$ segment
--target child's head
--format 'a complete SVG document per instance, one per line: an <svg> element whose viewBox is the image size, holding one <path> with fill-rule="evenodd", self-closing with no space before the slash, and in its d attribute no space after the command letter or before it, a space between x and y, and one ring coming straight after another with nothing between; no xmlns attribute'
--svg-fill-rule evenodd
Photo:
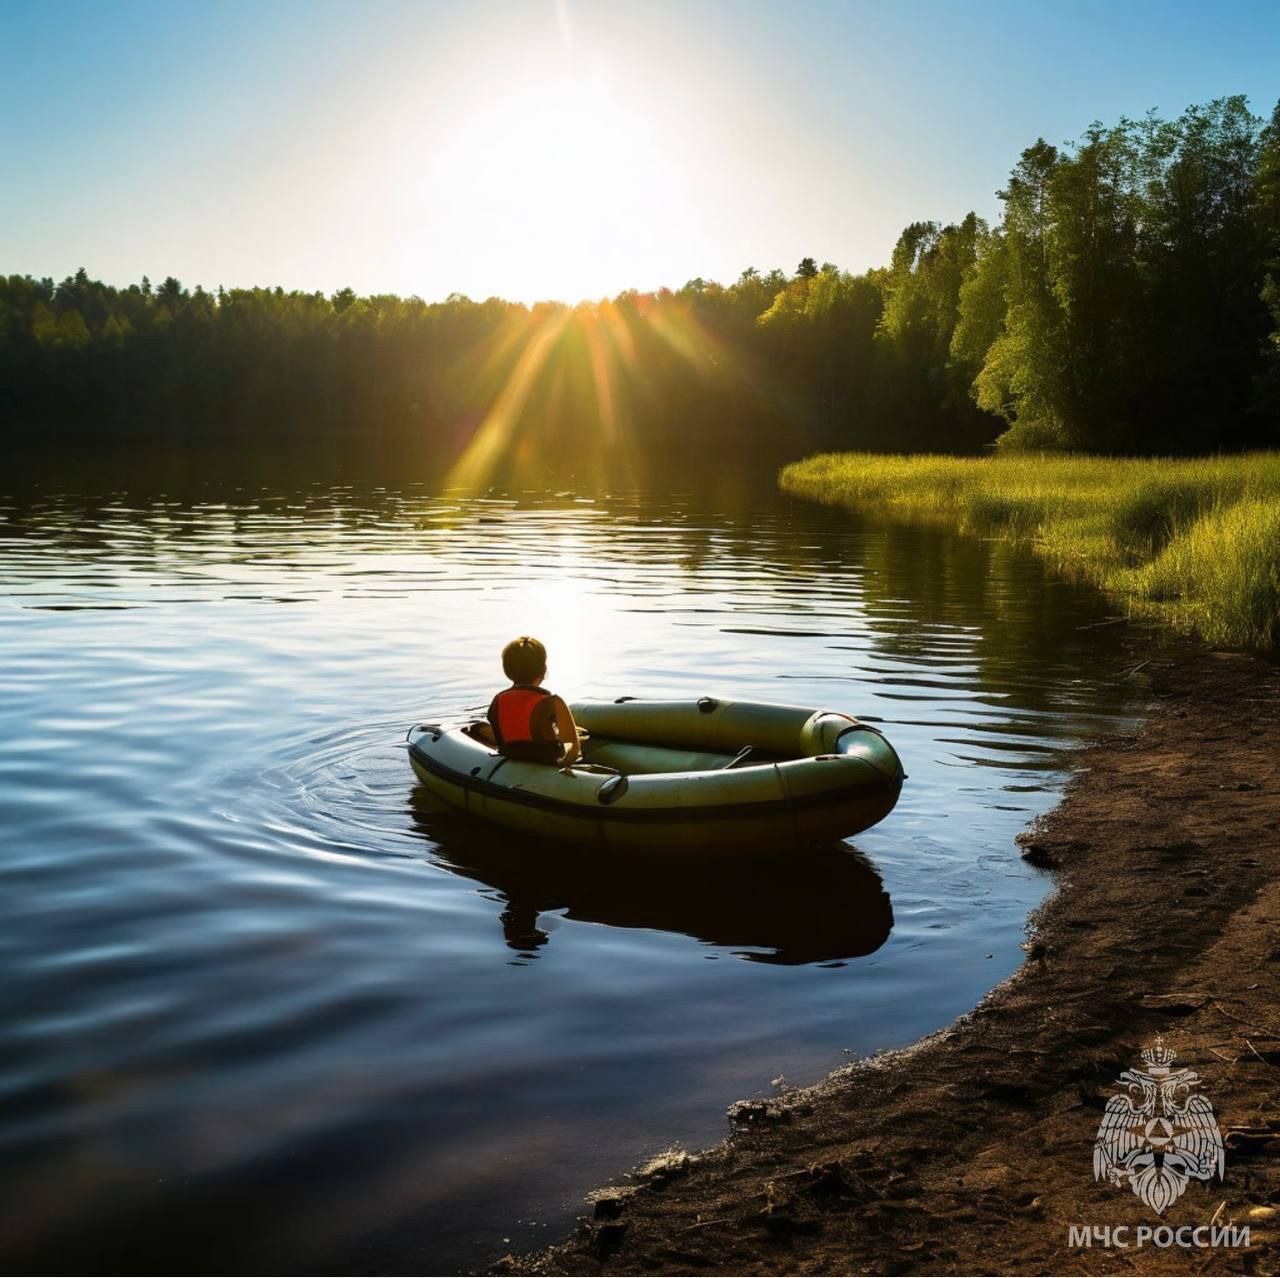
<svg viewBox="0 0 1280 1278"><path fill-rule="evenodd" d="M530 636L522 636L505 645L502 654L502 663L504 671L513 684L530 684L539 682L546 675L547 657L546 648L539 640Z"/></svg>

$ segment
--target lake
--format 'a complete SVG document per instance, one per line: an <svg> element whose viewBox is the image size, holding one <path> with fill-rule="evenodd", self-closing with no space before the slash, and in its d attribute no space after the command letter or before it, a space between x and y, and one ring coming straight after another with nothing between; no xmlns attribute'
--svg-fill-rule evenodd
<svg viewBox="0 0 1280 1278"><path fill-rule="evenodd" d="M1020 860L1013 837L1060 793L1066 749L1132 723L1147 692L1138 666L1154 641L1120 623L1094 593L1048 577L1034 557L1001 544L881 524L781 497L768 482L676 492L498 491L466 496L405 475L309 482L189 473L134 482L16 467L0 483L0 1005L0 1256L7 1266L162 1271L455 1271L552 1240L583 1210L583 1192L677 1141L695 1147L721 1138L726 1105L943 1027L1019 965L1026 918L1049 882ZM520 848L515 837L436 812L416 787L402 744L411 722L480 713L499 687L501 644L528 631L550 647L549 688L575 696L724 696L845 709L881 724L910 774L896 812L848 845L770 857L683 863Z"/></svg>

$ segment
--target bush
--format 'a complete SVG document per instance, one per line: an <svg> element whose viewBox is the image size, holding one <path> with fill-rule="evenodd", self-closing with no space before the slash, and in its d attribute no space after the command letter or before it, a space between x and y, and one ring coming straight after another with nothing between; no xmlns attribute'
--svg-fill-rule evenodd
<svg viewBox="0 0 1280 1278"><path fill-rule="evenodd" d="M995 440L996 449L1003 454L1011 454L1033 452L1062 452L1068 449L1059 428L1048 423L1026 419L1018 421Z"/></svg>
<svg viewBox="0 0 1280 1278"><path fill-rule="evenodd" d="M1120 550L1133 560L1148 560L1163 550L1180 530L1190 525L1218 500L1219 494L1201 480L1188 479L1180 481L1159 481L1142 484L1119 497L1110 521L1111 532Z"/></svg>
<svg viewBox="0 0 1280 1278"><path fill-rule="evenodd" d="M1247 499L1199 519L1183 535L1176 537L1145 571L1142 584L1149 599L1177 601L1186 626L1192 627L1212 643L1263 649L1274 648L1280 639L1280 502Z"/></svg>

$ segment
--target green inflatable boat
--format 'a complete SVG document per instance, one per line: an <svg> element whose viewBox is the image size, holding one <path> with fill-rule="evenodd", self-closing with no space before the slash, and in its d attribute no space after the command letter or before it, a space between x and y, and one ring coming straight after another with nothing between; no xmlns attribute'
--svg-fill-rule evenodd
<svg viewBox="0 0 1280 1278"><path fill-rule="evenodd" d="M589 701L571 705L575 721L589 733L582 760L566 773L556 765L507 759L483 739L481 724L419 724L408 731L409 762L425 788L447 806L507 827L554 840L657 853L765 850L798 843L824 843L851 836L881 821L896 805L904 777L901 761L879 730L839 712L703 697L695 702L621 698L613 702Z"/></svg>

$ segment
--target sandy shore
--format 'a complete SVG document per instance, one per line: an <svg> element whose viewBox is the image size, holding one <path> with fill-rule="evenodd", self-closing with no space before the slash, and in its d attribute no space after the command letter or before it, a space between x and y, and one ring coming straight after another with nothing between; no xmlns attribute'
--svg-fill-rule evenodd
<svg viewBox="0 0 1280 1278"><path fill-rule="evenodd" d="M1135 737L1107 740L1083 752L1062 805L1021 839L1023 853L1054 872L1058 888L1033 918L1027 963L970 1014L906 1051L884 1054L842 1069L817 1086L732 1107L726 1142L697 1156L674 1158L597 1195L593 1212L566 1241L538 1255L505 1259L499 1273L1274 1273L1280 1265L1280 667L1240 654L1209 653L1164 663L1154 676L1158 707ZM1158 1035L1201 1077L1226 1145L1224 1180L1194 1181L1159 1218L1128 1188L1094 1182L1092 1156L1099 1122L1119 1076ZM1139 1226L1179 1228L1211 1222L1250 1227L1250 1247L1135 1246ZM1069 1229L1127 1226L1127 1248L1072 1245Z"/></svg>

